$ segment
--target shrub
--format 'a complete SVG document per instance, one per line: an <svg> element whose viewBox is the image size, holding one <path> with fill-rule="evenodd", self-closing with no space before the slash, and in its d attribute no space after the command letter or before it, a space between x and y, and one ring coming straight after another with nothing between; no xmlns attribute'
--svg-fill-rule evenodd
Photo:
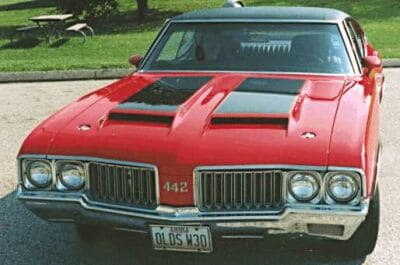
<svg viewBox="0 0 400 265"><path fill-rule="evenodd" d="M56 0L56 4L58 8L63 12L68 13L72 13L76 15L81 15L83 14L85 18L91 19L107 17L116 13L117 11L118 4L117 0Z"/></svg>

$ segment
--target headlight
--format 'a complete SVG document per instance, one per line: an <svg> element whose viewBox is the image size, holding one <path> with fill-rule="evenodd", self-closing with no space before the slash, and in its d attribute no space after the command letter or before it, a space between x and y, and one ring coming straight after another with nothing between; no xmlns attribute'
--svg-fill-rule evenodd
<svg viewBox="0 0 400 265"><path fill-rule="evenodd" d="M83 164L75 162L69 162L65 163L62 163L58 169L58 177L62 185L68 190L78 190L82 188L85 182L85 172Z"/></svg>
<svg viewBox="0 0 400 265"><path fill-rule="evenodd" d="M308 202L314 199L317 195L319 191L320 187L319 181L315 175L311 173L305 172L296 173L289 178L288 186L289 192L297 201L304 202Z"/></svg>
<svg viewBox="0 0 400 265"><path fill-rule="evenodd" d="M31 184L36 188L45 188L49 186L52 182L52 170L50 164L46 162L42 161L33 161L29 163L28 164L26 170L27 178L30 183Z"/></svg>
<svg viewBox="0 0 400 265"><path fill-rule="evenodd" d="M345 174L340 173L335 175L334 175L328 179L327 186L327 190L328 194L331 198L337 202L344 202L342 203L348 202L354 199L358 193L359 191L359 186L357 182L352 175Z"/></svg>

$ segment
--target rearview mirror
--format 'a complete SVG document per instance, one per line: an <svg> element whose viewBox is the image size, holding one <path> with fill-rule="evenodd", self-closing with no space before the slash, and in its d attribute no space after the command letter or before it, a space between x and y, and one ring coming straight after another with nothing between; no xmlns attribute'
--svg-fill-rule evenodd
<svg viewBox="0 0 400 265"><path fill-rule="evenodd" d="M134 55L130 57L128 61L129 61L129 63L137 68L138 68L143 58L141 55Z"/></svg>

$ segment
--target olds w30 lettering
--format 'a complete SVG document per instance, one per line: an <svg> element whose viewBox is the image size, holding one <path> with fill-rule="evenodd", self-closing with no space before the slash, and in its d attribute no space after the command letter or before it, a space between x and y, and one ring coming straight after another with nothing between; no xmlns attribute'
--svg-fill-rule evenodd
<svg viewBox="0 0 400 265"><path fill-rule="evenodd" d="M18 196L30 210L46 220L56 222L74 222L81 237L86 238L94 228L107 226L114 229L148 234L155 249L202 252L212 252L214 238L272 238L276 236L307 237L332 242L337 249L359 256L370 254L375 247L379 223L379 195L378 182L380 151L379 132L379 116L384 84L383 70L380 56L367 39L359 23L350 16L338 10L318 8L282 7L247 7L204 10L183 14L167 21L145 57L134 56L129 60L138 67L136 72L110 85L80 98L41 123L25 140L18 156L19 179Z"/></svg>

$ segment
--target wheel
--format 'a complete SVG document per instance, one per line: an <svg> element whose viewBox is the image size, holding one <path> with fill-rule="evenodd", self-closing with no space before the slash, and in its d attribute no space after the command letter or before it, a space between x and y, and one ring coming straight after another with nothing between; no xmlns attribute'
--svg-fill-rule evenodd
<svg viewBox="0 0 400 265"><path fill-rule="evenodd" d="M89 224L76 224L75 229L76 227L76 232L80 241L84 243L90 243L96 240L99 231L99 227L95 225Z"/></svg>
<svg viewBox="0 0 400 265"><path fill-rule="evenodd" d="M334 251L341 255L345 255L348 257L352 257L357 258L366 256L371 253L372 253L375 247L377 240L379 228L380 205L379 198L379 189L380 188L376 187L375 194L370 202L369 211L364 222L360 226L357 230L349 240L344 242L335 242Z"/></svg>

